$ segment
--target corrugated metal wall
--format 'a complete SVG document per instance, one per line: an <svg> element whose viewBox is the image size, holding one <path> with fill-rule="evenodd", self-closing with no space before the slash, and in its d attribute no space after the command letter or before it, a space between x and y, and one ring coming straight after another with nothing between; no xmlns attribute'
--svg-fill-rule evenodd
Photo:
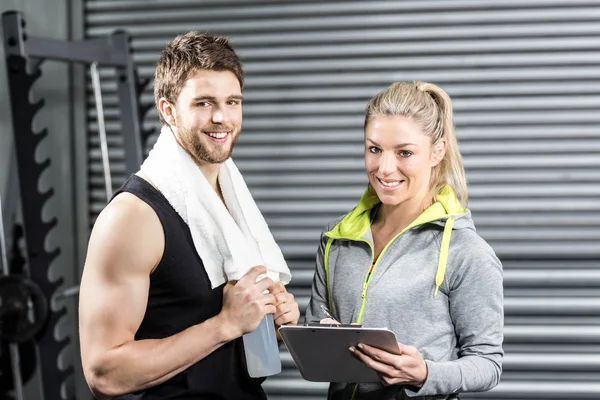
<svg viewBox="0 0 600 400"><path fill-rule="evenodd" d="M193 28L229 34L243 59L247 76L244 112L244 130L234 156L294 271L292 288L303 310L307 304L319 232L328 221L354 207L365 185L362 156L362 113L366 100L393 81L417 79L436 82L449 92L455 103L457 130L470 184L471 206L480 234L490 242L505 264L506 317L505 368L501 384L491 393L463 397L530 399L600 398L600 145L600 1L510 0L496 2L468 1L201 1L87 1L87 34L95 37L122 27L134 35L135 60L143 77L150 77L162 46L175 35ZM284 351L285 372L265 383L270 399L324 398L326 385L302 381L289 355ZM115 87L103 72L105 105L116 185L124 181ZM91 187L90 212L93 218L103 206L102 180L93 105L90 95L90 169ZM158 127L156 113L150 112L145 125ZM142 100L152 101L151 89L146 90Z"/></svg>

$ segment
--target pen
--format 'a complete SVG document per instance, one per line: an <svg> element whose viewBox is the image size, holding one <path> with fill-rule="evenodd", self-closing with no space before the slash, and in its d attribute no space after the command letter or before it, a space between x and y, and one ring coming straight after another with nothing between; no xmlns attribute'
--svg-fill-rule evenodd
<svg viewBox="0 0 600 400"><path fill-rule="evenodd" d="M324 314L329 318L333 320L339 324L341 324L323 304L320 305L320 306Z"/></svg>

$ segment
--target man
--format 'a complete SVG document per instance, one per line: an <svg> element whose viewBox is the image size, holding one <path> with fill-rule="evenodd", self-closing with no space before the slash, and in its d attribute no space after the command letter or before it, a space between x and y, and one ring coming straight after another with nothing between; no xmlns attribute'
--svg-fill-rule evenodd
<svg viewBox="0 0 600 400"><path fill-rule="evenodd" d="M91 235L82 281L79 306L81 353L85 376L92 393L101 400L130 394L137 399L266 399L260 380L250 378L246 368L241 336L255 330L266 314L273 314L276 327L297 323L299 316L298 305L282 284L269 278L257 279L268 271L264 266L256 265L235 283L231 282L212 288L206 270L206 262L197 252L188 226L143 170L132 176L98 218ZM176 38L168 44L157 64L155 79L155 98L162 126L171 130L178 144L192 159L219 198L225 203L219 180L219 170L229 158L241 130L243 73L238 57L226 39L194 31Z"/></svg>

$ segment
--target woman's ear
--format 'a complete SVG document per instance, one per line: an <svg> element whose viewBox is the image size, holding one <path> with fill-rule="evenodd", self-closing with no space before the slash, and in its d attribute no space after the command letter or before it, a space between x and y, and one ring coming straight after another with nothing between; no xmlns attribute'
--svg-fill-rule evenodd
<svg viewBox="0 0 600 400"><path fill-rule="evenodd" d="M176 110L174 106L165 98L161 98L159 101L158 106L160 112L163 118L168 124L172 126L176 126Z"/></svg>
<svg viewBox="0 0 600 400"><path fill-rule="evenodd" d="M447 148L447 140L444 138L442 138L434 145L432 149L431 162L431 167L434 167L438 165L443 159L445 155Z"/></svg>

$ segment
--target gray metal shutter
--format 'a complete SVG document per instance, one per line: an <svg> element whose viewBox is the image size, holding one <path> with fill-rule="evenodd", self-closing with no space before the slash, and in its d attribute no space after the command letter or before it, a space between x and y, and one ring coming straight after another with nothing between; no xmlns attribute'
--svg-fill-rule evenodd
<svg viewBox="0 0 600 400"><path fill-rule="evenodd" d="M600 53L600 1L510 0L498 2L466 1L215 1L87 1L87 33L93 37L122 27L134 35L135 57L142 76L153 76L153 65L165 43L177 34L193 28L229 34L244 61L247 78L244 112L244 130L234 156L295 274L291 287L302 309L307 305L318 237L327 221L352 209L365 187L362 156L362 112L367 100L394 80L425 80L440 84L454 99L458 134L470 184L471 207L480 234L489 241L504 262L506 306L505 366L501 384L493 392L463 398L526 399L600 398L600 198ZM324 398L327 385L302 381L289 354L283 350L284 372L264 383L271 399ZM104 87L106 112L110 117L112 160L117 183L124 181L116 118L118 114L114 86L107 82ZM91 106L90 172L91 182L90 211L93 217L102 207L100 161ZM158 126L155 111L146 120L147 126ZM143 100L153 101L150 89Z"/></svg>

